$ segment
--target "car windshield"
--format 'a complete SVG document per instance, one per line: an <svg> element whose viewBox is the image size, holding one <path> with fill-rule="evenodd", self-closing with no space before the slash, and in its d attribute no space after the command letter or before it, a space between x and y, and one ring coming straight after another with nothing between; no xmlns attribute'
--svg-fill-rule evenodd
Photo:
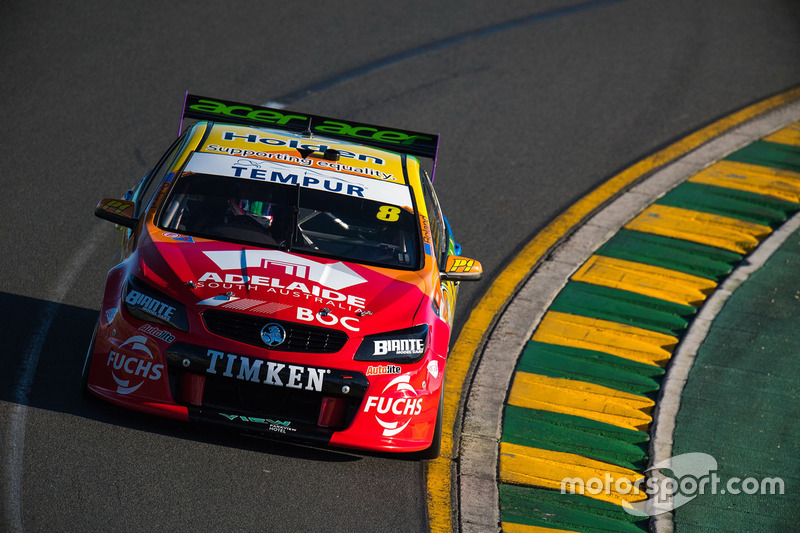
<svg viewBox="0 0 800 533"><path fill-rule="evenodd" d="M418 243L416 222L413 213L399 206L372 200L293 185L248 179L240 179L204 174L188 173L179 178L165 204L159 225L162 229L188 235L251 245L279 248L394 268L418 269Z"/></svg>

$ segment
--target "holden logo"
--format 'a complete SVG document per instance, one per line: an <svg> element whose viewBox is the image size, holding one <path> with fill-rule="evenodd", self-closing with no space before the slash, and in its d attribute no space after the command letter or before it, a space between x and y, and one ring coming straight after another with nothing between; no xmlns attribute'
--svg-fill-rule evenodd
<svg viewBox="0 0 800 533"><path fill-rule="evenodd" d="M282 344L286 338L286 331L281 325L274 323L268 323L261 329L261 337L263 342L268 346L273 347Z"/></svg>

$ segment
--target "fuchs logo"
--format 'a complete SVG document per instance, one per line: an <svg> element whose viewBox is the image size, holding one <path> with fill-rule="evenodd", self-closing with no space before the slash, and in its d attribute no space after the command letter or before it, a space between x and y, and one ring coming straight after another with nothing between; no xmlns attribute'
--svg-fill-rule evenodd
<svg viewBox="0 0 800 533"><path fill-rule="evenodd" d="M164 364L153 364L153 357L151 351L146 347L147 338L140 335L129 338L119 346L119 352L111 349L107 362L107 367L112 367L112 377L117 385L117 393L125 395L130 394L138 390L147 379L155 381L161 379ZM131 384L138 381L135 385ZM125 351L130 353L121 353Z"/></svg>
<svg viewBox="0 0 800 533"><path fill-rule="evenodd" d="M416 390L410 384L410 376L402 375L392 380L383 390L380 396L368 396L365 405L363 412L368 413L374 410L377 423L384 428L382 435L388 437L397 435L409 425L413 417L420 414L422 407L422 398L417 396Z"/></svg>
<svg viewBox="0 0 800 533"><path fill-rule="evenodd" d="M261 340L268 346L273 347L282 344L286 338L286 332L284 328L278 324L274 323L268 323L261 329Z"/></svg>
<svg viewBox="0 0 800 533"><path fill-rule="evenodd" d="M286 275L307 279L330 289L338 291L367 281L341 262L326 264L299 257L277 250L230 250L226 251L208 251L203 253L210 259L222 270L236 270L240 271L244 268L251 269L275 267L283 270Z"/></svg>

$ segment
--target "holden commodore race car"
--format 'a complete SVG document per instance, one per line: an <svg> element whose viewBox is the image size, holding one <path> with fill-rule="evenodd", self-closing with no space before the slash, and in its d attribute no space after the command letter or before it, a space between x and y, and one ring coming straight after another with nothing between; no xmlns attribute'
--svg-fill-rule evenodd
<svg viewBox="0 0 800 533"><path fill-rule="evenodd" d="M221 424L235 429L338 447L437 456L441 434L443 385L458 283L479 278L483 269L478 261L462 257L421 160L435 159L439 136L191 95L186 96L183 118L193 120L150 172L121 199L102 199L94 214L115 224L122 231L118 262L108 273L98 323L88 351L82 377L83 391L124 407L180 420Z"/></svg>

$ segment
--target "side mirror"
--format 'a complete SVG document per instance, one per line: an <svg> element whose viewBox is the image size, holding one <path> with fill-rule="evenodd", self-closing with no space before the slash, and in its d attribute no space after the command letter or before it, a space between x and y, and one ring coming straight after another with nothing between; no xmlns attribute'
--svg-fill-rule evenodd
<svg viewBox="0 0 800 533"><path fill-rule="evenodd" d="M139 221L133 216L134 208L134 202L119 199L105 198L98 203L95 209L95 215L103 219L128 228L134 228Z"/></svg>
<svg viewBox="0 0 800 533"><path fill-rule="evenodd" d="M450 281L472 281L479 280L483 272L482 266L479 261L460 256L450 255L447 259L445 270L440 273L442 279Z"/></svg>

